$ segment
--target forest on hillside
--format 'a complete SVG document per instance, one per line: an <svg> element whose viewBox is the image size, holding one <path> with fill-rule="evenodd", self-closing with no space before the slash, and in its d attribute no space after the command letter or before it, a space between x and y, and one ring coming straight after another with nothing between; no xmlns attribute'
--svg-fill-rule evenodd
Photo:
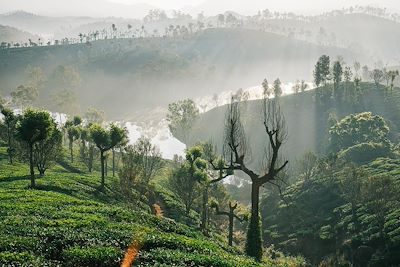
<svg viewBox="0 0 400 267"><path fill-rule="evenodd" d="M0 35L10 39L1 43L0 56L0 226L0 266L109 266L292 267L400 267L400 51L397 46L400 18L395 12L369 6L355 6L313 16L265 9L250 17L233 11L207 16L201 13L196 17L179 10L167 11L152 8L142 20L125 18L55 17L18 12L0 15ZM28 35L29 42L20 41Z"/></svg>

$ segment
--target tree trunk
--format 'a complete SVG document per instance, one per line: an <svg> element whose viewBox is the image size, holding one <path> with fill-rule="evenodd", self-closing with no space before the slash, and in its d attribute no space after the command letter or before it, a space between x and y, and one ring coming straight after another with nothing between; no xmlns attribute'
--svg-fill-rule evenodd
<svg viewBox="0 0 400 267"><path fill-rule="evenodd" d="M207 183L203 191L202 215L201 222L201 229L205 234L207 231L207 226L208 208L208 191L209 187Z"/></svg>
<svg viewBox="0 0 400 267"><path fill-rule="evenodd" d="M34 168L33 155L33 145L31 144L29 144L29 154L30 170L30 175L31 183L31 187L34 188L36 187L35 180Z"/></svg>
<svg viewBox="0 0 400 267"><path fill-rule="evenodd" d="M105 176L108 176L108 157L105 157Z"/></svg>
<svg viewBox="0 0 400 267"><path fill-rule="evenodd" d="M251 200L251 221L257 221L258 223L259 217L259 195L260 185L259 185L255 182L252 183Z"/></svg>
<svg viewBox="0 0 400 267"><path fill-rule="evenodd" d="M8 140L8 149L9 163L12 164L13 162L12 152L11 137L10 125L9 124L7 128Z"/></svg>
<svg viewBox="0 0 400 267"><path fill-rule="evenodd" d="M89 148L88 163L88 169L91 174L93 167L94 149L93 145L90 145Z"/></svg>
<svg viewBox="0 0 400 267"><path fill-rule="evenodd" d="M228 242L229 246L233 246L233 234L234 218L234 213L232 212L234 212L231 208L229 216L229 225Z"/></svg>
<svg viewBox="0 0 400 267"><path fill-rule="evenodd" d="M80 152L82 160L85 160L86 146L86 144L84 140L82 140L81 143L81 154Z"/></svg>
<svg viewBox="0 0 400 267"><path fill-rule="evenodd" d="M115 176L115 150L116 149L112 148L112 174L114 178Z"/></svg>
<svg viewBox="0 0 400 267"><path fill-rule="evenodd" d="M71 163L73 163L73 142L70 138L69 143L70 155Z"/></svg>
<svg viewBox="0 0 400 267"><path fill-rule="evenodd" d="M101 187L104 188L105 184L105 160L104 151L101 150L100 152L101 164Z"/></svg>
<svg viewBox="0 0 400 267"><path fill-rule="evenodd" d="M252 257L258 261L262 261L262 247L261 228L259 214L259 191L261 186L258 182L253 180L252 184L251 199L252 203L251 204L251 216L247 234L246 253L248 256Z"/></svg>

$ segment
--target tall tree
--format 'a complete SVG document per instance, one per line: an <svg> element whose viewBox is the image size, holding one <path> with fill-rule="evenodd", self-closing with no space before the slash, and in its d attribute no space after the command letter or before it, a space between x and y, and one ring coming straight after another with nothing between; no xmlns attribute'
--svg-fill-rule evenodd
<svg viewBox="0 0 400 267"><path fill-rule="evenodd" d="M326 86L327 83L329 78L330 70L330 60L329 56L325 55L322 55L318 60L315 66L314 73L314 83L318 86L322 85Z"/></svg>
<svg viewBox="0 0 400 267"><path fill-rule="evenodd" d="M333 65L332 72L334 86L334 90L333 94L337 99L339 96L339 87L342 80L343 73L343 69L341 64L340 61L335 61Z"/></svg>
<svg viewBox="0 0 400 267"><path fill-rule="evenodd" d="M279 78L278 78L274 81L273 85L273 89L275 98L280 98L278 97L282 96L283 90L282 92L281 82Z"/></svg>
<svg viewBox="0 0 400 267"><path fill-rule="evenodd" d="M27 109L18 121L16 131L17 129L16 135L18 139L26 144L28 152L29 158L30 171L31 187L35 188L36 184L35 184L34 161L34 145L43 140L47 139L52 134L55 129L55 124L49 113L41 110Z"/></svg>
<svg viewBox="0 0 400 267"><path fill-rule="evenodd" d="M394 86L394 82L397 76L398 78L399 74L399 71L397 70L392 70L388 72L388 74L390 78L390 89L392 93Z"/></svg>
<svg viewBox="0 0 400 267"><path fill-rule="evenodd" d="M80 126L82 122L82 119L78 116L74 116L73 119L66 122L64 127L66 128L69 142L70 158L70 159L72 163L74 158L73 155L73 147L74 141L78 140L80 136Z"/></svg>
<svg viewBox="0 0 400 267"><path fill-rule="evenodd" d="M263 93L263 97L265 97L269 98L271 94L271 88L270 90L269 85L267 79L264 79L262 83Z"/></svg>
<svg viewBox="0 0 400 267"><path fill-rule="evenodd" d="M246 162L246 155L249 156L245 133L241 120L240 109L240 104L232 101L228 108L225 121L224 140L224 149L226 157L231 159L231 165L234 170L240 170L249 176L251 180L251 214L248 232L247 234L246 253L250 256L260 261L262 257L262 250L261 227L259 212L259 199L260 187L267 183L276 184L278 175L286 166L289 162L280 163L281 151L282 146L287 137L285 121L280 109L279 102L277 99L270 100L265 98L263 101L263 122L266 134L266 154L264 158L264 164L265 168L262 173L258 173L250 169Z"/></svg>

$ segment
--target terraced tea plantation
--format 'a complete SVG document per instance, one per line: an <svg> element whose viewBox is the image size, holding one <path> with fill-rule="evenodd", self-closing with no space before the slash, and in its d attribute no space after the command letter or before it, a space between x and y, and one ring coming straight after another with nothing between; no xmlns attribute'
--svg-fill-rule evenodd
<svg viewBox="0 0 400 267"><path fill-rule="evenodd" d="M120 266L124 261L125 266L296 266L302 266L303 260L294 258L265 259L262 264L244 256L239 250L228 247L217 238L213 241L187 226L177 223L170 219L153 216L146 210L135 210L120 198L113 188L118 179L108 177L105 191L98 190L99 174L71 173L59 165L54 166L45 176L37 180L38 188L34 190L29 189L28 169L26 164L18 163L11 165L7 163L5 148L0 149L0 266Z"/></svg>

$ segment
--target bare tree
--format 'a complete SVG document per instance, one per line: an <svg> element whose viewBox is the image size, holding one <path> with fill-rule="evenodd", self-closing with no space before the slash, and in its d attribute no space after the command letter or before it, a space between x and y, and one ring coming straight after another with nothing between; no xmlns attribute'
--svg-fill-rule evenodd
<svg viewBox="0 0 400 267"><path fill-rule="evenodd" d="M266 134L266 153L264 157L262 172L257 172L252 170L247 166L246 159L249 150L247 144L244 128L241 121L240 110L240 104L232 100L227 111L225 124L224 143L224 152L225 156L230 158L230 164L234 170L240 170L249 176L252 184L251 199L251 214L249 227L247 235L246 253L260 261L262 256L262 246L259 211L259 199L260 187L267 183L274 185L278 185L277 176L287 165L288 161L281 162L280 152L283 144L287 138L287 134L284 116L281 112L278 99L271 99L264 98L263 103L263 122Z"/></svg>
<svg viewBox="0 0 400 267"><path fill-rule="evenodd" d="M233 232L234 220L235 218L242 223L243 219L237 216L234 211L235 211L238 206L238 203L233 204L232 202L229 202L229 212L220 210L219 207L218 203L214 202L211 206L216 210L216 215L227 216L229 219L229 223L228 242L229 246L232 246L233 244Z"/></svg>

